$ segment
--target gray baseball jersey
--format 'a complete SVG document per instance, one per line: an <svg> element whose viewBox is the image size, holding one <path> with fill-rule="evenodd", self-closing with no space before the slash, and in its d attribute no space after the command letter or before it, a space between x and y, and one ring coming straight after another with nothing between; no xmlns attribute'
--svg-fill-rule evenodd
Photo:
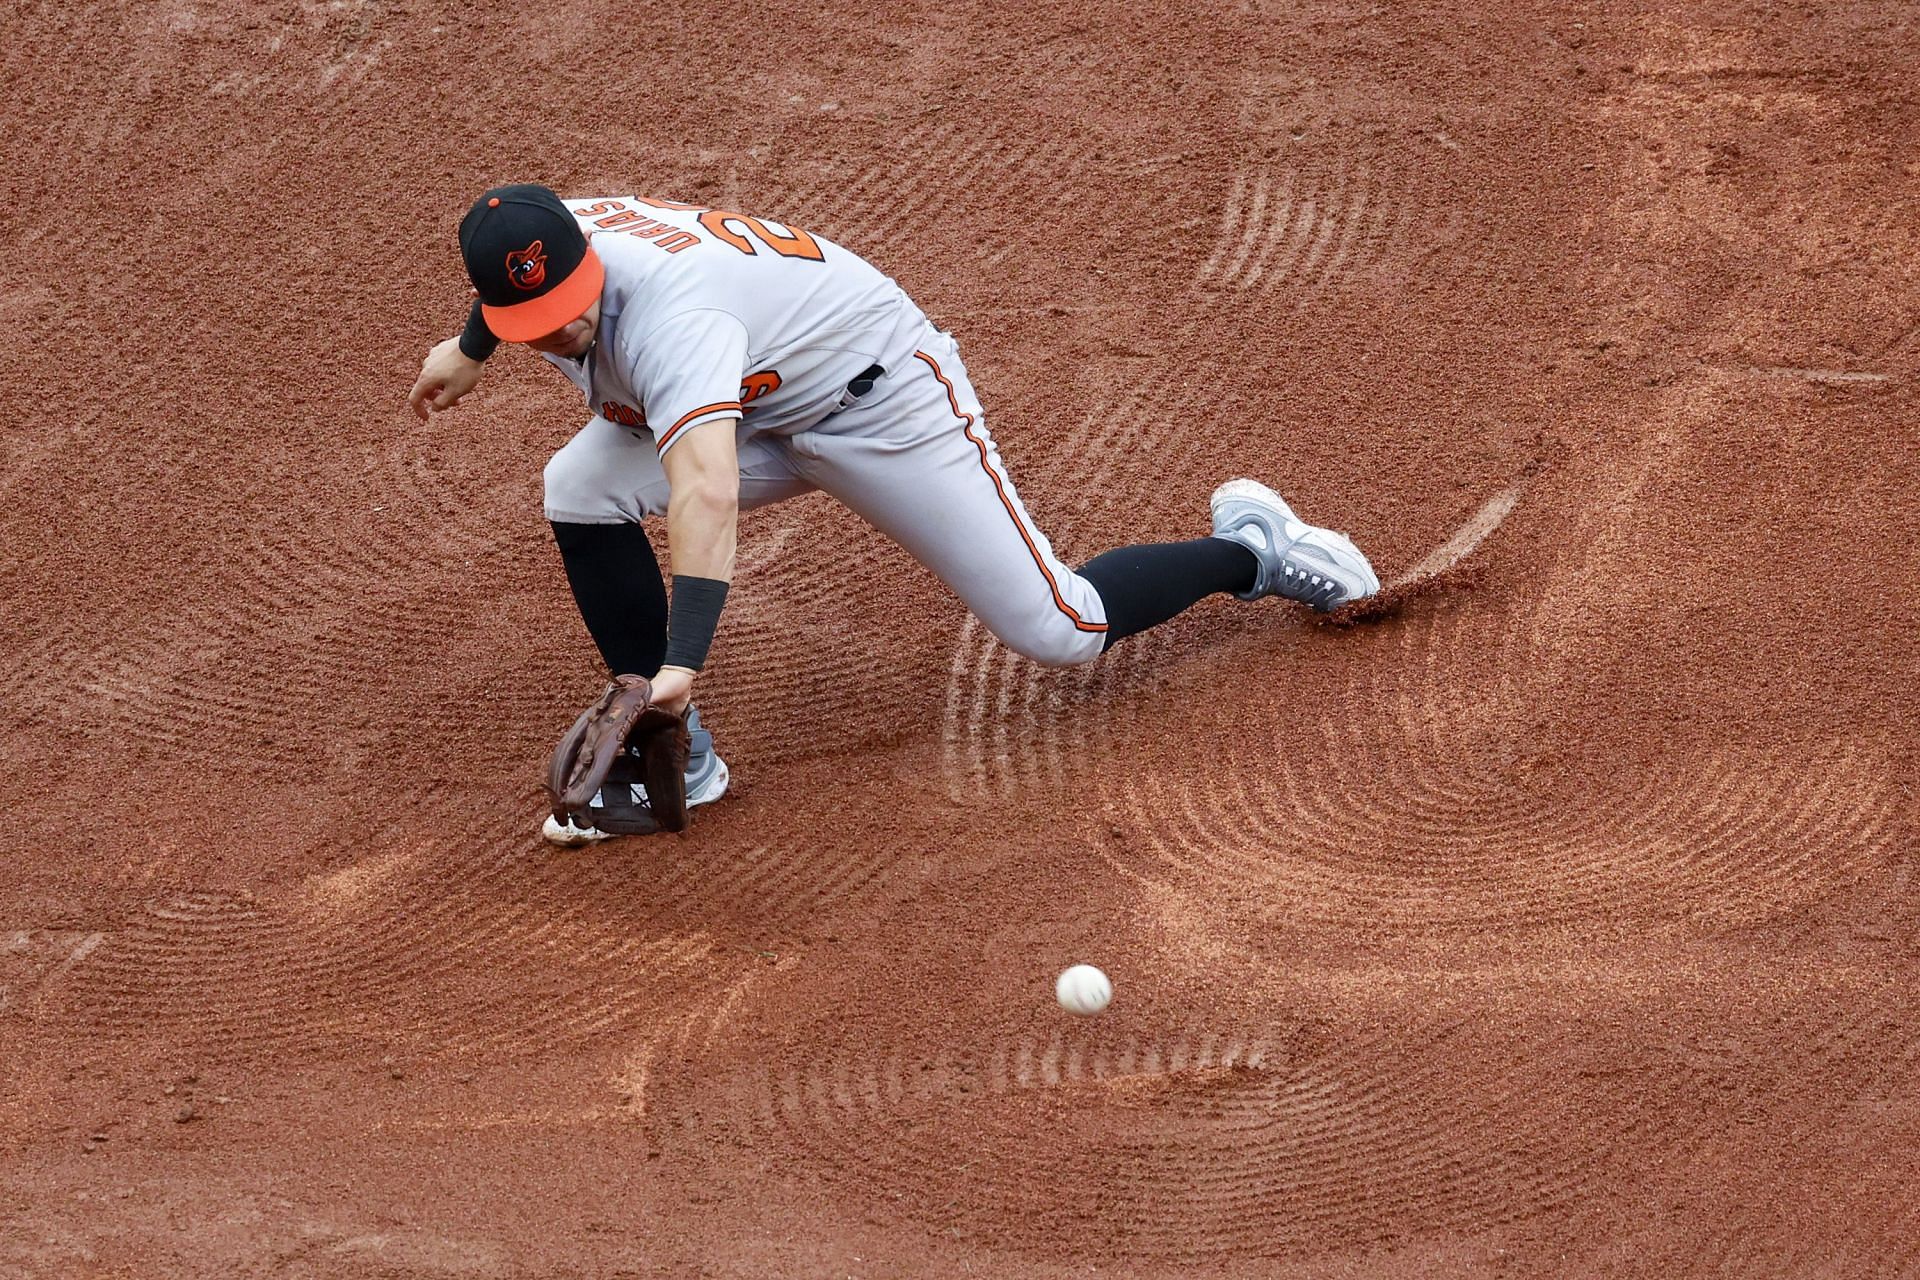
<svg viewBox="0 0 1920 1280"><path fill-rule="evenodd" d="M586 523L633 521L666 512L668 488L659 457L702 423L735 419L744 508L818 489L836 497L930 568L1008 646L1050 666L1087 661L1101 653L1106 629L1104 608L1093 586L1063 565L1027 514L1006 474L952 337L936 328L896 283L854 253L798 228L731 212L631 196L567 201L606 269L596 345L581 360L546 356L582 389L595 416L552 459L545 472L547 516L552 520Z"/></svg>

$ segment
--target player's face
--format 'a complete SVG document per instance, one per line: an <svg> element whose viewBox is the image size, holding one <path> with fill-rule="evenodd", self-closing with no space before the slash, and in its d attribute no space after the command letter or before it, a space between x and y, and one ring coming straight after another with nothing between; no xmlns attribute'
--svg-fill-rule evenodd
<svg viewBox="0 0 1920 1280"><path fill-rule="evenodd" d="M584 315L553 333L529 341L525 344L539 352L573 358L583 355L592 344L600 315L600 305L597 299Z"/></svg>

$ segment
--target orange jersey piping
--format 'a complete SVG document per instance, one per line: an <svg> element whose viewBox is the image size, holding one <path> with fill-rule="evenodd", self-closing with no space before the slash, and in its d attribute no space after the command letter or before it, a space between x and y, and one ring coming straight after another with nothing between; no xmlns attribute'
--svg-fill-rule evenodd
<svg viewBox="0 0 1920 1280"><path fill-rule="evenodd" d="M733 402L721 402L700 407L684 415L662 434L657 443L657 450L663 452L680 431L692 421L706 415L721 412L726 412L738 415L742 413L742 406L739 401Z"/></svg>
<svg viewBox="0 0 1920 1280"><path fill-rule="evenodd" d="M962 422L963 433L978 451L982 468L992 481L1000 501L1025 543L1035 563L1049 586L1055 605L1081 632L1104 633L1108 630L1107 624L1086 622L1064 599L1056 581L1009 497L1001 479L990 465L986 442L973 433L974 417L960 410L953 385L945 376L936 360L924 352L916 351L916 357L926 363L945 390L952 413Z"/></svg>

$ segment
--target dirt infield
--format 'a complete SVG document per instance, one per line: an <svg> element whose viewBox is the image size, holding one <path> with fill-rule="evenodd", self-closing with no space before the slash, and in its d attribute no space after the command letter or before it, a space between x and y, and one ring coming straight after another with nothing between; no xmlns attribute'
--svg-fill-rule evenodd
<svg viewBox="0 0 1920 1280"><path fill-rule="evenodd" d="M641 8L563 2L530 18L479 4L110 2L6 6L0 480L4 846L0 880L0 1276L1920 1276L1920 857L1915 672L1920 665L1920 25L1906 4L1231 3ZM1257 475L1368 548L1395 598L1345 627L1222 598L1073 672L1044 671L1004 650L908 557L818 496L754 515L702 705L738 784L688 835L559 853L537 840L543 753L602 680L540 517L540 466L582 419L574 389L510 351L471 403L420 427L402 403L420 356L466 305L452 228L477 190L519 179L681 198L789 219L871 257L958 336L1022 497L1072 563L1119 542L1194 536L1218 479ZM1057 1010L1052 975L1084 959L1114 976L1116 1005L1094 1020Z"/></svg>

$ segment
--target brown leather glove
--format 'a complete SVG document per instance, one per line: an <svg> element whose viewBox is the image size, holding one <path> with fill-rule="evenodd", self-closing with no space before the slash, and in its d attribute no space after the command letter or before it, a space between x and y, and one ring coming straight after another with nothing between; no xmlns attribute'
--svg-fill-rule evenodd
<svg viewBox="0 0 1920 1280"><path fill-rule="evenodd" d="M685 717L650 705L651 691L648 680L636 675L619 675L596 702L584 711L556 748L550 764L547 785L555 820L612 834L648 834L658 831L683 831L689 824L684 781L691 743ZM644 799L636 793L636 785L645 788Z"/></svg>

